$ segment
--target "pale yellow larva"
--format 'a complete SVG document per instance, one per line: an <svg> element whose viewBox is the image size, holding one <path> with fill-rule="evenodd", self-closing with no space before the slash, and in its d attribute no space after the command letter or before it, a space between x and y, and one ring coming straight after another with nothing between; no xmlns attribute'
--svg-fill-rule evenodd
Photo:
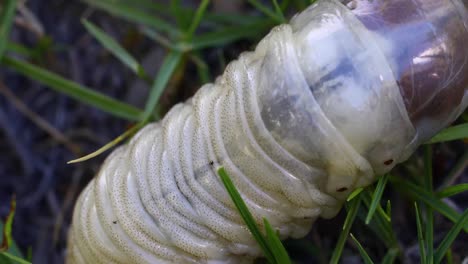
<svg viewBox="0 0 468 264"><path fill-rule="evenodd" d="M282 238L305 236L317 217L333 217L339 210L345 198L355 189L372 183L376 176L387 172L396 164L405 160L418 145L455 119L468 105L468 51L465 46L468 42L466 0L358 0L344 5L335 0L321 0L293 18L290 23L276 27L259 43L255 51L243 53L238 60L231 62L222 76L213 84L204 85L190 101L175 106L161 122L148 125L127 144L115 150L107 159L96 178L85 188L76 205L69 239L67 263L248 263L261 256L261 252L237 212L216 173L216 169L222 166L228 171L260 226L264 216L278 229Z"/></svg>

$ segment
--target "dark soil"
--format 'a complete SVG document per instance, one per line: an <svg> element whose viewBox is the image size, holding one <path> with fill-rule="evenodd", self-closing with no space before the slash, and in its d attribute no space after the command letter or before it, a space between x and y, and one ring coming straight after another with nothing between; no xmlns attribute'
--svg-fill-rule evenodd
<svg viewBox="0 0 468 264"><path fill-rule="evenodd" d="M74 165L66 165L68 161L95 150L120 134L132 124L55 92L8 69L2 68L0 72L0 82L33 113L35 113L63 134L69 143L63 144L42 129L16 105L12 99L0 93L0 216L7 216L11 196L16 193L17 205L13 234L17 244L24 250L32 246L34 263L63 263L68 228L75 199L81 190L97 171L105 155L100 156L87 162ZM60 74L72 80L96 89L110 96L123 100L127 97L134 76L105 51L85 30L79 21L88 8L77 1L58 0L28 1L28 7L43 25L46 36L42 40L35 34L16 24L11 35L13 41L42 50L36 63L43 67ZM117 36L126 30L124 24L102 14L97 21L102 20L104 25L117 25L112 31ZM134 93L134 97L146 98L144 94L138 95ZM47 37L51 40L51 45L47 45ZM145 46L144 42L135 44ZM138 51L140 47L133 49Z"/></svg>

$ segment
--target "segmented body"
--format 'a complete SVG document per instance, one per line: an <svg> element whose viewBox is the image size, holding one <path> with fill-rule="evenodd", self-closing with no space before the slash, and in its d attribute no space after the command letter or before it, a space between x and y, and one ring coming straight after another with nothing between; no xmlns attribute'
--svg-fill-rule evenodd
<svg viewBox="0 0 468 264"><path fill-rule="evenodd" d="M264 216L279 230L281 237L301 237L307 234L316 217L332 217L338 212L346 196L354 189L372 183L376 174L384 173L409 156L421 141L420 126L415 125L406 99L400 93L401 86L394 70L399 66L387 56L395 51L392 42L373 32L347 8L336 1L321 1L292 20L291 24L277 27L261 41L254 52L243 53L238 60L230 63L224 74L214 83L203 86L190 101L175 106L161 122L148 125L127 144L114 151L107 159L96 178L85 189L77 202L70 237L68 263L233 263L250 262L261 253L231 201L215 170L222 165L228 172L260 226ZM453 120L468 104L466 85L459 100L444 118L445 124ZM458 66L465 75L468 69ZM467 39L466 28L462 41ZM449 12L456 12L452 6Z"/></svg>

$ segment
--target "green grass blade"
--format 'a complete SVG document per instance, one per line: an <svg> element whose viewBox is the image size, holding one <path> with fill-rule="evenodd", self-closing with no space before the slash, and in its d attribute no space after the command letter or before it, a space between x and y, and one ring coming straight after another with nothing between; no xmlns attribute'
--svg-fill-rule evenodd
<svg viewBox="0 0 468 264"><path fill-rule="evenodd" d="M196 11L192 21L186 33L186 39L191 39L196 30L200 23L205 13L207 8L210 1L208 0L202 0L202 1Z"/></svg>
<svg viewBox="0 0 468 264"><path fill-rule="evenodd" d="M398 256L399 250L395 248L390 248L387 253L384 257L382 261L382 264L393 264Z"/></svg>
<svg viewBox="0 0 468 264"><path fill-rule="evenodd" d="M281 23L287 23L287 19L286 19L282 10L277 1L278 0L272 0L275 11L277 15L281 20Z"/></svg>
<svg viewBox="0 0 468 264"><path fill-rule="evenodd" d="M364 192L364 188L360 187L361 188L358 188L351 193L347 199L347 202L351 201L353 199L359 195L359 193L360 195L363 190Z"/></svg>
<svg viewBox="0 0 468 264"><path fill-rule="evenodd" d="M13 195L12 199L11 199L9 212L4 223L2 231L2 242L0 246L0 252L5 252L9 249L13 242L12 233L12 227L16 209L16 199L14 195Z"/></svg>
<svg viewBox="0 0 468 264"><path fill-rule="evenodd" d="M465 110L460 117L460 119L464 121L464 122L468 122L468 110Z"/></svg>
<svg viewBox="0 0 468 264"><path fill-rule="evenodd" d="M157 43L168 50L178 50L182 52L183 52L187 51L183 49L184 47L177 46L173 44L171 40L161 34L157 31L151 28L147 27L144 27L140 30L143 34Z"/></svg>
<svg viewBox="0 0 468 264"><path fill-rule="evenodd" d="M116 16L121 17L131 22L146 25L160 31L168 33L172 35L178 36L182 35L181 31L176 27L172 25L164 20L157 17L132 7L118 2L97 1L91 0L83 0L89 5L103 10Z"/></svg>
<svg viewBox="0 0 468 264"><path fill-rule="evenodd" d="M182 53L178 51L170 51L164 60L156 77L153 83L149 97L146 104L144 113L143 122L146 122L150 120L156 108L158 102L172 75L175 71L182 58Z"/></svg>
<svg viewBox="0 0 468 264"><path fill-rule="evenodd" d="M22 253L18 247L13 238L11 241L11 243L7 252L9 252L9 253L19 257L22 258L23 258L23 254ZM1 219L0 222L0 230L4 230L5 223L4 225L4 223ZM0 258L0 263L2 263L1 260Z"/></svg>
<svg viewBox="0 0 468 264"><path fill-rule="evenodd" d="M3 252L1 252L5 255L1 255L0 253L0 263L13 263L10 256L7 255L10 255L15 256L21 259L23 259L24 258L22 253L19 249L16 243L12 237L8 250L9 251ZM0 219L0 230L4 230L4 228L6 228L4 223ZM7 216L7 218L10 217L11 213ZM10 229L13 227L9 227ZM9 225L11 224L9 223L8 223Z"/></svg>
<svg viewBox="0 0 468 264"><path fill-rule="evenodd" d="M43 69L27 62L16 59L6 56L4 56L1 63L28 77L41 83L57 91L73 98L85 104L93 106L118 117L124 118L129 120L136 121L140 119L142 115L142 111L130 105L129 105L92 90L89 88L66 79L56 74Z"/></svg>
<svg viewBox="0 0 468 264"><path fill-rule="evenodd" d="M379 179L377 186L374 192L373 191L372 199L368 213L368 214L365 221L366 224L369 224L377 208L380 204L381 199L387 183L388 181L388 174L385 175Z"/></svg>
<svg viewBox="0 0 468 264"><path fill-rule="evenodd" d="M436 193L435 196L440 199L456 195L463 192L468 191L468 183L463 183L465 184L453 185L455 186L450 186Z"/></svg>
<svg viewBox="0 0 468 264"><path fill-rule="evenodd" d="M296 9L300 10L304 10L308 5L308 1L302 0L291 0L294 5Z"/></svg>
<svg viewBox="0 0 468 264"><path fill-rule="evenodd" d="M94 37L110 52L117 58L125 65L129 68L136 74L143 79L148 80L150 79L145 72L143 68L133 56L122 47L119 43L106 33L95 25L89 21L83 18L82 22L90 34Z"/></svg>
<svg viewBox="0 0 468 264"><path fill-rule="evenodd" d="M451 141L455 140L468 138L468 123L466 123L459 125L450 127L443 130L431 139L427 144L431 144L436 143Z"/></svg>
<svg viewBox="0 0 468 264"><path fill-rule="evenodd" d="M25 261L14 240L12 236L12 229L13 221L16 209L16 200L15 196L13 196L10 203L10 209L5 222L0 221L0 230L2 230L2 243L0 246L0 263L8 264L13 263L30 263Z"/></svg>
<svg viewBox="0 0 468 264"><path fill-rule="evenodd" d="M218 173L224 185L232 199L235 205L242 217L250 231L264 253L267 260L271 263L275 263L275 259L273 254L268 246L268 244L259 229L253 217L239 193L234 185L225 169L221 167L218 169Z"/></svg>
<svg viewBox="0 0 468 264"><path fill-rule="evenodd" d="M282 18L275 13L269 8L263 5L260 1L256 0L247 0L249 3L272 20L276 23L279 24L284 23L285 21L284 17Z"/></svg>
<svg viewBox="0 0 468 264"><path fill-rule="evenodd" d="M10 253L6 252L2 252L1 254L13 261L15 262L13 263L26 264L31 264L31 262L25 260Z"/></svg>
<svg viewBox="0 0 468 264"><path fill-rule="evenodd" d="M174 13L173 6L152 0L140 0L136 1L120 0L98 0L101 2L107 2L107 4L117 4L121 6L127 6L130 8L143 10L150 14L155 14L166 15L170 13ZM236 14L216 12L207 12L204 17L203 22L215 26L236 25L249 24L259 19L258 17L247 14ZM179 5L177 6L177 16L181 16L178 21L179 28L188 28L190 21L190 19L194 17L195 12L192 8Z"/></svg>
<svg viewBox="0 0 468 264"><path fill-rule="evenodd" d="M423 229L421 216L419 208L417 203L416 202L414 203L415 209L416 220L417 228L417 234L419 247L420 253L421 263L427 263L426 256L426 246L425 239L423 233Z"/></svg>
<svg viewBox="0 0 468 264"><path fill-rule="evenodd" d="M468 166L468 150L467 148L462 156L463 157L460 157L447 175L448 176L444 177L443 183L439 186L440 189L453 185L457 179L464 171Z"/></svg>
<svg viewBox="0 0 468 264"><path fill-rule="evenodd" d="M134 135L140 129L144 126L144 123L139 123L128 130L102 147L95 151L89 154L79 158L67 162L67 164L71 164L76 163L83 162L93 158L101 154L115 146L120 143L124 140Z"/></svg>
<svg viewBox="0 0 468 264"><path fill-rule="evenodd" d="M458 222L452 227L445 237L436 250L434 255L435 261L435 263L440 263L446 254L451 245L458 235L463 227L464 226L468 223L468 210L465 210Z"/></svg>
<svg viewBox="0 0 468 264"><path fill-rule="evenodd" d="M23 255L16 244L14 240L13 240L8 251L0 253L0 263L5 264L15 264L19 262L14 262L18 259L22 260L24 259ZM3 229L4 224L3 223L0 219L0 230L4 230Z"/></svg>
<svg viewBox="0 0 468 264"><path fill-rule="evenodd" d="M18 43L12 42L8 42L6 47L7 51L8 51L19 54L29 58L30 56L31 58L34 54L34 50L23 45Z"/></svg>
<svg viewBox="0 0 468 264"><path fill-rule="evenodd" d="M248 38L257 37L270 28L274 25L270 20L263 19L255 23L246 25L224 27L219 30L210 32L196 36L194 36L191 42L185 43L183 48L189 50L196 50L205 48L225 45L238 40Z"/></svg>
<svg viewBox="0 0 468 264"><path fill-rule="evenodd" d="M402 190L408 195L415 199L423 202L446 217L448 219L455 223L458 222L461 217L457 212L432 194L427 192L426 190L414 184L402 179L395 177L391 177L390 180L394 186L395 185L398 190ZM468 233L468 224L464 224L463 230Z"/></svg>
<svg viewBox="0 0 468 264"><path fill-rule="evenodd" d="M366 251L360 243L355 237L352 233L350 235L352 239L357 246L361 256L364 261L365 264L372 264L374 263Z"/></svg>
<svg viewBox="0 0 468 264"><path fill-rule="evenodd" d="M290 264L292 263L290 258L285 248L277 234L269 222L266 218L263 218L266 234L266 241L269 246L276 261L276 263L286 264Z"/></svg>
<svg viewBox="0 0 468 264"><path fill-rule="evenodd" d="M388 248L398 247L398 243L396 238L395 233L392 228L390 216L384 211L379 202L377 203L376 212L370 223L370 227L374 230L375 233ZM362 199L365 204L367 208L370 208L372 201L372 194L370 188L366 188L362 195ZM364 218L368 215L362 216L359 213L360 218Z"/></svg>
<svg viewBox="0 0 468 264"><path fill-rule="evenodd" d="M427 255L426 259L428 264L434 263L434 219L433 210L430 205L425 207L426 215L425 235L426 243ZM427 192L433 195L433 186L432 163L432 146L426 145L424 148L424 186Z"/></svg>
<svg viewBox="0 0 468 264"><path fill-rule="evenodd" d="M343 227L343 229L335 246L330 262L332 264L338 264L342 254L343 249L355 219L361 204L361 200L360 197L356 197L358 198L352 199L349 203L349 209Z"/></svg>
<svg viewBox="0 0 468 264"><path fill-rule="evenodd" d="M0 59L2 58L7 47L9 36L15 13L17 1L15 0L7 0L2 3L2 6L0 20Z"/></svg>
<svg viewBox="0 0 468 264"><path fill-rule="evenodd" d="M454 262L451 248L450 247L447 251L446 256L446 263L449 264L453 264Z"/></svg>
<svg viewBox="0 0 468 264"><path fill-rule="evenodd" d="M159 10L153 10L161 12L161 8L165 7L166 11L166 12L170 12L175 19L176 22L178 27L181 31L182 32L186 30L190 25L190 20L193 16L193 13L187 14L186 13L182 8L181 0L170 0L169 7L168 7L163 4L158 4L159 8ZM142 5L141 8L145 8ZM144 3L143 1L140 2ZM150 6L149 3L148 6Z"/></svg>
<svg viewBox="0 0 468 264"><path fill-rule="evenodd" d="M195 51L190 57L191 61L195 64L197 68L197 72L200 80L200 83L203 84L210 82L212 79L210 71L207 65L204 60L203 60L200 52L199 51Z"/></svg>
<svg viewBox="0 0 468 264"><path fill-rule="evenodd" d="M391 202L392 201L388 200L386 206L386 211L385 209L386 215L390 216L391 215L392 205L391 207Z"/></svg>

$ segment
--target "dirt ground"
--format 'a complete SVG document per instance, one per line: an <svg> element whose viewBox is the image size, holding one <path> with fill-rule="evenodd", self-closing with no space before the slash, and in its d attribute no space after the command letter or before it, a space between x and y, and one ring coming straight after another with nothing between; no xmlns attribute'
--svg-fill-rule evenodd
<svg viewBox="0 0 468 264"><path fill-rule="evenodd" d="M98 169L105 155L77 165L66 165L67 161L95 150L123 132L131 124L69 98L37 83L24 78L8 69L2 68L0 72L1 83L0 108L0 215L5 216L8 211L9 199L16 193L17 207L13 233L15 240L23 250L32 247L33 263L63 263L67 234L74 202L78 193L93 176ZM79 19L88 11L87 7L77 1L59 0L28 0L28 7L43 27L45 35L42 39L36 34L16 21L11 36L14 41L39 49L40 58L36 63L75 81L97 89L106 94L122 100L129 96L134 76L103 50L85 30ZM44 119L48 124L56 129L67 141L62 143L38 125L39 119ZM109 27L120 24L103 15L102 18ZM132 93L134 98L145 95ZM122 32L112 27L116 35ZM21 105L26 106L26 112L22 111ZM33 112L35 116L30 116L27 112Z"/></svg>

